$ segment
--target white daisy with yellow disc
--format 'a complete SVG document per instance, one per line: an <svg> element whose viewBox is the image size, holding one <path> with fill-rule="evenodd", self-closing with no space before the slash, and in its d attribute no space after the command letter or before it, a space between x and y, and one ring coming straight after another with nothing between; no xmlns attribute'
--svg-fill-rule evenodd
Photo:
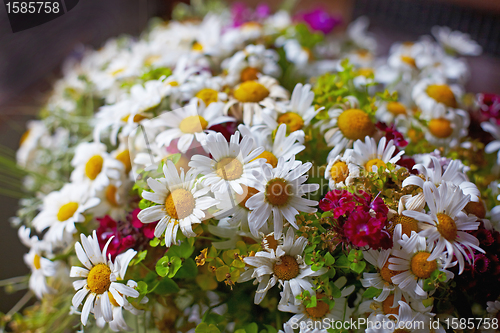
<svg viewBox="0 0 500 333"><path fill-rule="evenodd" d="M281 87L276 79L268 76L261 76L256 80L249 80L241 83L235 87L232 95L229 99L224 108L224 112L233 116L239 121L243 121L244 124L249 126L253 125L262 124L263 120L262 115L265 112L271 113L271 110L277 109L277 101L289 99L289 94L285 88Z"/></svg>
<svg viewBox="0 0 500 333"><path fill-rule="evenodd" d="M429 118L424 130L425 137L428 142L438 147L444 147L446 151L451 148L455 148L461 143L461 139L465 138L468 133L468 129L470 122L469 114L465 110L445 108L443 105L436 105L434 109L432 117Z"/></svg>
<svg viewBox="0 0 500 333"><path fill-rule="evenodd" d="M222 115L224 104L220 102L213 102L206 107L203 105L198 105L198 101L194 100L186 106L166 113L165 113L154 119L154 126L164 127L168 128L157 135L155 141L161 147L168 147L174 139L178 139L177 146L178 150L182 153L186 153L193 143L195 139L199 147L206 139L207 133L209 133L208 129L212 126L226 122L233 122L234 118Z"/></svg>
<svg viewBox="0 0 500 333"><path fill-rule="evenodd" d="M138 253L134 250L130 249L116 257L115 262L107 258L107 248L113 237L110 238L101 252L96 232L95 230L92 236L86 236L81 233L81 242L76 242L75 247L76 253L80 261L85 267L72 266L69 277L82 278L84 279L73 281L73 287L77 291L72 300L72 304L76 309L83 302L84 304L81 313L81 321L83 325L87 324L89 314L94 312L94 317L97 319L102 317L106 322L111 322L114 318L113 305L119 306L123 306L126 297L138 298L139 293L136 289L120 282L124 279L130 260Z"/></svg>
<svg viewBox="0 0 500 333"><path fill-rule="evenodd" d="M205 142L204 148L211 154L212 158L201 155L193 155L188 165L202 175L201 184L209 188L211 192L228 191L232 190L240 195L244 193L242 185L253 187L255 182L255 177L252 172L260 170L263 159L257 157L264 152L264 147L254 148L253 138L244 135L240 143L240 132L236 131L231 137L229 143L221 133L210 133Z"/></svg>
<svg viewBox="0 0 500 333"><path fill-rule="evenodd" d="M254 173L257 178L257 181L254 186L259 192L255 194L247 200L246 205L251 211L248 218L249 228L254 236L258 236L261 228L266 226L269 219L272 215L272 222L274 226L274 232L276 240L281 237L285 222L290 223L295 229L299 228L296 222L296 215L300 212L313 213L317 211L316 206L319 202L302 197L319 189L319 184L304 184L308 177L306 174L312 166L311 162L303 163L295 160L293 155L289 161L285 161L283 157L279 159L275 169L269 164L265 163L259 171Z"/></svg>
<svg viewBox="0 0 500 333"><path fill-rule="evenodd" d="M360 167L352 162L352 158L349 156L341 156L339 155L334 158L329 160L325 170L325 179L327 179L329 183L329 187L331 190L343 188L352 184L355 178L359 177L360 173L359 174Z"/></svg>
<svg viewBox="0 0 500 333"><path fill-rule="evenodd" d="M429 211L428 213L413 211L404 211L403 215L411 217L419 221L423 230L419 232L419 235L427 238L427 242L436 244L431 254L427 259L429 261L435 260L441 257L446 253L446 259L444 267L449 267L454 255L459 263L459 275L463 272L465 265L464 258L469 263L474 249L484 254L484 250L480 248L478 239L465 231L477 230L479 223L476 216L472 215L467 215L462 211L466 205L470 202L470 195L465 195L458 186L444 182L438 188L431 182L425 182L423 188L425 197Z"/></svg>
<svg viewBox="0 0 500 333"><path fill-rule="evenodd" d="M85 221L87 215L86 212L91 208L95 206L99 203L99 199L95 197L90 197L88 188L79 183L67 183L61 190L52 192L44 198L42 208L39 214L33 219L32 224L39 233L48 228L50 228L44 237L48 242L57 244L63 241L67 234L72 235L76 230L75 223L80 223Z"/></svg>
<svg viewBox="0 0 500 333"><path fill-rule="evenodd" d="M298 306L299 302L296 298L303 290L308 290L312 296L313 292L313 284L311 278L325 274L327 269L324 267L316 271L312 271L311 266L305 264L303 260L304 250L307 244L307 239L302 236L296 239L293 229L289 227L284 240L283 245L278 245L276 250L258 252L253 256L244 257L244 261L249 267L246 271L241 274L238 282L244 282L255 278L259 284L254 299L254 304L260 304L266 295L268 291L278 283L283 289L281 296L280 304L287 304L294 301Z"/></svg>
<svg viewBox="0 0 500 333"><path fill-rule="evenodd" d="M461 104L461 100L463 93L462 88L455 84L448 84L444 78L433 76L435 77L422 79L414 85L412 92L412 97L415 103L422 112L421 117L425 119L429 119L433 117L437 104L449 108L457 109Z"/></svg>
<svg viewBox="0 0 500 333"><path fill-rule="evenodd" d="M107 152L106 145L98 142L82 142L76 147L74 156L70 164L75 168L71 174L71 181L89 189L92 194L100 190L109 185L111 179L118 180L124 172L125 167L123 163L111 157Z"/></svg>
<svg viewBox="0 0 500 333"><path fill-rule="evenodd" d="M218 203L217 200L207 195L208 188L197 189L196 183L198 174L194 169L190 169L186 174L182 169L180 175L173 161L168 160L163 167L163 172L166 178L157 178L159 179L148 178L147 183L153 192L143 191L141 196L145 199L158 204L141 210L138 216L139 220L144 223L148 223L159 221L154 232L155 237L160 238L165 232L165 243L167 248L176 243L177 233L180 227L181 232L187 237L192 237L196 236L192 229L193 224L199 224L206 216L205 211Z"/></svg>
<svg viewBox="0 0 500 333"><path fill-rule="evenodd" d="M374 172L380 167L386 168L387 163L395 164L399 160L404 153L404 151L400 151L395 155L396 147L393 140L387 141L386 137L382 137L377 146L377 144L374 138L366 136L365 141L357 140L353 145L353 149L346 150L344 156L348 156L351 158L351 162L355 164L369 172Z"/></svg>

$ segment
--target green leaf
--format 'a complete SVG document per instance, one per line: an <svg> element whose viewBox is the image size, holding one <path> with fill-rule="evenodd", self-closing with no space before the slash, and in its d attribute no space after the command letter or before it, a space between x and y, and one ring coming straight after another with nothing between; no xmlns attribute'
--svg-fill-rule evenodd
<svg viewBox="0 0 500 333"><path fill-rule="evenodd" d="M435 287L433 279L429 278L423 281L423 290L426 291L430 291L435 289Z"/></svg>
<svg viewBox="0 0 500 333"><path fill-rule="evenodd" d="M314 271L318 271L324 266L324 262L316 262L318 263L314 263L311 267L312 270Z"/></svg>
<svg viewBox="0 0 500 333"><path fill-rule="evenodd" d="M341 255L340 257L336 259L336 263L334 264L338 267L343 268L348 268L350 264L350 263L346 256L345 255Z"/></svg>
<svg viewBox="0 0 500 333"><path fill-rule="evenodd" d="M441 270L437 269L432 273L430 278L434 280L434 281L445 282L447 278L445 273L440 271Z"/></svg>
<svg viewBox="0 0 500 333"><path fill-rule="evenodd" d="M229 267L227 266L222 266L216 269L216 280L220 282L225 280L226 279L226 275L229 274Z"/></svg>
<svg viewBox="0 0 500 333"><path fill-rule="evenodd" d="M166 254L166 255L171 256L175 256L186 259L190 257L194 250L194 247L191 245L186 240L179 245L174 245L170 247Z"/></svg>
<svg viewBox="0 0 500 333"><path fill-rule="evenodd" d="M324 218L333 216L333 212L331 211L325 211L327 212L323 212L321 216L321 218Z"/></svg>
<svg viewBox="0 0 500 333"><path fill-rule="evenodd" d="M155 247L159 245L160 243L160 239L156 238L155 238L151 240L150 240L149 244L151 247Z"/></svg>
<svg viewBox="0 0 500 333"><path fill-rule="evenodd" d="M335 258L329 253L331 252L327 252L325 256L324 257L325 261L325 265L327 266L331 266L332 265L335 263Z"/></svg>
<svg viewBox="0 0 500 333"><path fill-rule="evenodd" d="M163 295L172 293L176 293L180 290L176 283L171 279L169 278L165 278L160 281L160 282L154 291L156 294Z"/></svg>
<svg viewBox="0 0 500 333"><path fill-rule="evenodd" d="M252 323L245 325L244 328L246 332L247 333L258 333L258 325L255 323Z"/></svg>
<svg viewBox="0 0 500 333"><path fill-rule="evenodd" d="M277 333L276 327L275 329L273 326L265 324L264 326L266 327L267 331L267 333Z"/></svg>
<svg viewBox="0 0 500 333"><path fill-rule="evenodd" d="M348 256L348 259L350 262L359 261L363 259L363 254L361 250L359 250L351 249L351 250Z"/></svg>
<svg viewBox="0 0 500 333"><path fill-rule="evenodd" d="M139 263L145 259L147 255L147 250L142 250L144 251L139 252L136 257L132 260L130 262L129 266L137 265Z"/></svg>
<svg viewBox="0 0 500 333"><path fill-rule="evenodd" d="M317 296L315 295L313 296L312 296L310 300L306 306L306 308L313 308L317 306Z"/></svg>
<svg viewBox="0 0 500 333"><path fill-rule="evenodd" d="M136 290L142 295L146 294L148 290L148 288L147 284L143 281L139 281L137 284Z"/></svg>
<svg viewBox="0 0 500 333"><path fill-rule="evenodd" d="M432 297L430 297L422 301L422 304L426 307L432 306L434 303L434 298Z"/></svg>
<svg viewBox="0 0 500 333"><path fill-rule="evenodd" d="M352 263L351 262L350 269L359 274L363 272L366 266L366 262L364 261L360 261L362 262Z"/></svg>
<svg viewBox="0 0 500 333"><path fill-rule="evenodd" d="M197 276L198 272L197 266L195 262L192 258L187 258L189 259L186 259L182 265L182 266L177 272L174 277L177 278L183 278L181 279L189 278L193 278Z"/></svg>
<svg viewBox="0 0 500 333"><path fill-rule="evenodd" d="M307 253L304 257L304 262L308 265L312 265L314 263L313 259L313 255L311 253Z"/></svg>
<svg viewBox="0 0 500 333"><path fill-rule="evenodd" d="M182 265L182 260L178 257L171 257L170 260L171 266L170 264L168 276L166 277L170 278L174 277L181 267Z"/></svg>
<svg viewBox="0 0 500 333"><path fill-rule="evenodd" d="M164 277L168 274L169 270L169 258L166 256L164 256L157 261L155 268L156 271L159 276Z"/></svg>
<svg viewBox="0 0 500 333"><path fill-rule="evenodd" d="M379 296L382 291L381 289L378 289L374 287L369 287L363 294L362 296L365 298L371 299Z"/></svg>
<svg viewBox="0 0 500 333"><path fill-rule="evenodd" d="M207 323L203 322L196 327L195 332L196 333L220 333L220 330L213 324L208 325Z"/></svg>

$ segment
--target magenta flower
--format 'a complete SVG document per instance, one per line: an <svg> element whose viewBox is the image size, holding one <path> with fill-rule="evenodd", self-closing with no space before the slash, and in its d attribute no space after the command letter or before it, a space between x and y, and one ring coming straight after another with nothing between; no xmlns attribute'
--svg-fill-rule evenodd
<svg viewBox="0 0 500 333"><path fill-rule="evenodd" d="M322 9L319 8L308 12L302 12L295 16L296 20L304 22L314 31L320 31L326 34L330 33L335 27L342 23L342 19L338 16L334 16Z"/></svg>

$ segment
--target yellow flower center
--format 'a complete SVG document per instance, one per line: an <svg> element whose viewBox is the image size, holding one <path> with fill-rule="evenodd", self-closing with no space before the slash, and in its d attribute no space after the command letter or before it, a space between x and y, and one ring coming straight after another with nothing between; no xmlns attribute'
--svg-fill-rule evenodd
<svg viewBox="0 0 500 333"><path fill-rule="evenodd" d="M476 216L481 219L485 218L486 212L486 210L484 204L480 198L478 202L474 202L472 201L467 204L464 208L464 209L468 214L472 214Z"/></svg>
<svg viewBox="0 0 500 333"><path fill-rule="evenodd" d="M337 183L344 182L349 175L349 171L348 166L345 162L341 161L339 161L332 165L331 171L330 169L330 174L333 180Z"/></svg>
<svg viewBox="0 0 500 333"><path fill-rule="evenodd" d="M243 185L241 185L243 189L243 193L241 195L236 193L236 199L239 206L248 210L247 206L246 208L246 203L248 199L259 192L257 189Z"/></svg>
<svg viewBox="0 0 500 333"><path fill-rule="evenodd" d="M273 267L273 271L277 278L281 280L289 280L294 278L298 276L300 271L299 266L295 258L289 255L285 255L280 258L281 263L276 263Z"/></svg>
<svg viewBox="0 0 500 333"><path fill-rule="evenodd" d="M340 130L346 138L353 140L364 139L366 135L372 136L375 131L375 127L368 114L363 111L359 109L348 109L343 112L338 118L338 126Z"/></svg>
<svg viewBox="0 0 500 333"><path fill-rule="evenodd" d="M202 116L196 115L194 116L189 116L185 118L181 121L179 125L179 129L184 133L190 134L202 132L203 130L207 128L208 124L208 123Z"/></svg>
<svg viewBox="0 0 500 333"><path fill-rule="evenodd" d="M195 51L199 52L203 51L203 47L202 44L198 43L200 42L195 42L192 46L192 50Z"/></svg>
<svg viewBox="0 0 500 333"><path fill-rule="evenodd" d="M251 161L261 158L265 158L267 163L273 166L274 169L277 166L278 160L275 155L271 152L267 151L265 151L259 155L254 159Z"/></svg>
<svg viewBox="0 0 500 333"><path fill-rule="evenodd" d="M144 61L144 65L149 66L153 64L155 62L161 59L161 56L159 55L149 55Z"/></svg>
<svg viewBox="0 0 500 333"><path fill-rule="evenodd" d="M205 103L205 106L207 106L214 102L218 102L218 93L216 90L208 88L203 88L205 89L200 90L195 96L200 99Z"/></svg>
<svg viewBox="0 0 500 333"><path fill-rule="evenodd" d="M289 133L302 129L304 125L304 121L302 117L298 114L294 112L286 112L278 117L278 124L286 124L288 132Z"/></svg>
<svg viewBox="0 0 500 333"><path fill-rule="evenodd" d="M135 123L139 123L141 121L145 119L147 119L147 117L143 115L139 114L135 114L133 118L133 122ZM130 114L128 115L127 115L121 119L124 122L128 122L129 118L130 118Z"/></svg>
<svg viewBox="0 0 500 333"><path fill-rule="evenodd" d="M361 67L363 68L359 68L357 72L358 72L358 75L366 77L368 77L372 75L374 75L374 70L372 68L366 67Z"/></svg>
<svg viewBox="0 0 500 333"><path fill-rule="evenodd" d="M61 206L57 214L57 219L61 222L65 221L72 217L78 209L79 205L77 202L70 202Z"/></svg>
<svg viewBox="0 0 500 333"><path fill-rule="evenodd" d="M168 83L169 85L174 87L179 86L179 83L176 81L172 81Z"/></svg>
<svg viewBox="0 0 500 333"><path fill-rule="evenodd" d="M287 181L281 178L276 178L278 179L273 179L267 183L265 197L269 203L275 206L281 206L286 205L289 200L291 196L291 193L289 193L289 185Z"/></svg>
<svg viewBox="0 0 500 333"><path fill-rule="evenodd" d="M257 73L258 75L259 71L257 68L251 67L246 67L246 68L242 70L240 77L241 82L249 81L253 80L257 80L258 78Z"/></svg>
<svg viewBox="0 0 500 333"><path fill-rule="evenodd" d="M389 259L393 257L394 256L390 256L380 271L380 274L383 279L387 282L392 284L392 277L401 273L400 271L396 271L389 269L389 265L390 265Z"/></svg>
<svg viewBox="0 0 500 333"><path fill-rule="evenodd" d="M129 173L132 167L131 163L130 154L128 149L126 149L116 155L116 159L122 163L124 165L126 174L127 173Z"/></svg>
<svg viewBox="0 0 500 333"><path fill-rule="evenodd" d="M95 180L96 178L100 173L102 169L104 160L102 156L98 155L93 155L87 162L85 166L85 173L87 177L91 180Z"/></svg>
<svg viewBox="0 0 500 333"><path fill-rule="evenodd" d="M437 84L427 86L426 92L428 96L434 99L434 100L447 106L455 108L457 106L457 102L455 96L453 92L449 86L444 84L441 85Z"/></svg>
<svg viewBox="0 0 500 333"><path fill-rule="evenodd" d="M112 294L110 294L112 293L108 291L108 296L111 304L116 307L119 307L119 305L116 301Z"/></svg>
<svg viewBox="0 0 500 333"><path fill-rule="evenodd" d="M246 22L241 25L242 30L251 30L259 28L263 27L262 26L259 22L251 21L247 22Z"/></svg>
<svg viewBox="0 0 500 333"><path fill-rule="evenodd" d="M110 73L113 77L116 76L121 73L124 72L125 69L123 68L119 68L115 70Z"/></svg>
<svg viewBox="0 0 500 333"><path fill-rule="evenodd" d="M356 51L357 55L362 58L370 58L371 56L371 55L370 51L369 51L365 49L361 49Z"/></svg>
<svg viewBox="0 0 500 333"><path fill-rule="evenodd" d="M436 119L431 119L429 122L428 126L430 133L434 136L438 138L446 138L450 136L453 132L453 129L449 120L444 118L438 118Z"/></svg>
<svg viewBox="0 0 500 333"><path fill-rule="evenodd" d="M455 240L457 236L457 227L455 222L452 218L447 215L442 213L438 213L437 216L438 220L437 229L440 234L447 240L451 242L455 241Z"/></svg>
<svg viewBox="0 0 500 333"><path fill-rule="evenodd" d="M34 256L33 263L36 270L37 268L37 270L41 268L41 257L37 254L35 254Z"/></svg>
<svg viewBox="0 0 500 333"><path fill-rule="evenodd" d="M401 224L402 228L402 233L410 237L412 231L418 232L418 221L413 218L402 215L397 215L390 219L392 223L392 227L390 229L391 233L391 235L394 230L394 227L399 224Z"/></svg>
<svg viewBox="0 0 500 333"><path fill-rule="evenodd" d="M431 254L427 252L418 252L412 257L411 262L411 270L415 276L419 278L426 279L430 277L432 272L434 272L437 268L437 264L436 260L430 261L427 260Z"/></svg>
<svg viewBox="0 0 500 333"><path fill-rule="evenodd" d="M118 202L116 201L116 197L117 187L111 184L109 185L108 185L105 191L105 195L106 199L112 206L117 207L119 206Z"/></svg>
<svg viewBox="0 0 500 333"><path fill-rule="evenodd" d="M278 245L278 241L275 238L273 233L270 234L265 236L262 240L261 246L266 249L271 250L276 250Z"/></svg>
<svg viewBox="0 0 500 333"><path fill-rule="evenodd" d="M325 302L321 300L321 299L325 297L325 295L319 292L316 296L317 300L317 304L316 307L307 308L305 309L306 313L305 313L308 318L315 320L320 320L330 311L328 303Z"/></svg>
<svg viewBox="0 0 500 333"><path fill-rule="evenodd" d="M415 68L416 66L415 60L414 58L409 56L404 56L404 55L400 57L401 61L405 63L410 66Z"/></svg>
<svg viewBox="0 0 500 333"><path fill-rule="evenodd" d="M261 101L265 99L269 94L269 90L265 86L261 84L256 81L246 81L241 83L234 92L234 97L239 101L245 103L249 102L252 103L256 103Z"/></svg>
<svg viewBox="0 0 500 333"><path fill-rule="evenodd" d="M237 158L231 157L225 157L216 163L216 172L219 177L226 180L234 180L240 178L243 173L243 166L241 162Z"/></svg>
<svg viewBox="0 0 500 333"><path fill-rule="evenodd" d="M407 111L405 105L399 102L389 102L387 105L387 110L391 113L396 116L401 114L406 115L407 113Z"/></svg>
<svg viewBox="0 0 500 333"><path fill-rule="evenodd" d="M417 142L423 139L423 134L422 132L417 130L414 128L410 128L407 132L407 136L409 137L412 142Z"/></svg>
<svg viewBox="0 0 500 333"><path fill-rule="evenodd" d="M385 162L380 159L376 158L368 161L365 165L366 171L367 169L370 173L372 171L372 167L375 166L377 167L377 170L380 166L384 167L386 166Z"/></svg>
<svg viewBox="0 0 500 333"><path fill-rule="evenodd" d="M28 130L25 131L22 135L20 139L19 145L22 146L23 144L29 136L30 132L29 128Z"/></svg>
<svg viewBox="0 0 500 333"><path fill-rule="evenodd" d="M90 291L96 294L102 294L108 290L111 283L110 278L111 272L110 268L106 265L101 263L102 264L98 264L91 269L87 277L87 284Z"/></svg>
<svg viewBox="0 0 500 333"><path fill-rule="evenodd" d="M395 295L391 294L382 302L382 308L385 315L396 315L396 317L399 313L399 309L400 307L399 303L395 308L392 308L392 307L394 300L394 296ZM402 300L405 301L404 297L402 295Z"/></svg>
<svg viewBox="0 0 500 333"><path fill-rule="evenodd" d="M173 218L177 220L185 218L190 215L193 211L195 207L195 200L191 192L183 188L179 188L169 193L165 201L165 209L168 215Z"/></svg>

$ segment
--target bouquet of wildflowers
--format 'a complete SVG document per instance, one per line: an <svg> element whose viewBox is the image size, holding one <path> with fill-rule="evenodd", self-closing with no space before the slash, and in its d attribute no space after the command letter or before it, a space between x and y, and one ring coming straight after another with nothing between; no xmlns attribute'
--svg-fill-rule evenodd
<svg viewBox="0 0 500 333"><path fill-rule="evenodd" d="M24 192L17 215L12 221L28 251L24 258L31 271L30 276L10 280L9 289L28 288L26 296L0 322L16 332L57 332L84 331L289 333L294 332L442 332L452 329L492 331L498 329L500 266L500 209L497 182L500 170L500 97L492 94L467 95L463 87L470 74L464 56L478 55L482 48L465 34L439 26L417 41L394 44L387 57L375 57L377 42L368 31L368 20L362 17L340 30L341 19L319 9L292 16L284 10L271 14L266 5L251 9L239 4L228 10L220 2L177 7L172 22L156 22L139 38L125 37L109 40L99 51L83 48L64 64L62 75L36 121L30 121L16 156ZM17 314L26 301L36 298L36 302Z"/></svg>

